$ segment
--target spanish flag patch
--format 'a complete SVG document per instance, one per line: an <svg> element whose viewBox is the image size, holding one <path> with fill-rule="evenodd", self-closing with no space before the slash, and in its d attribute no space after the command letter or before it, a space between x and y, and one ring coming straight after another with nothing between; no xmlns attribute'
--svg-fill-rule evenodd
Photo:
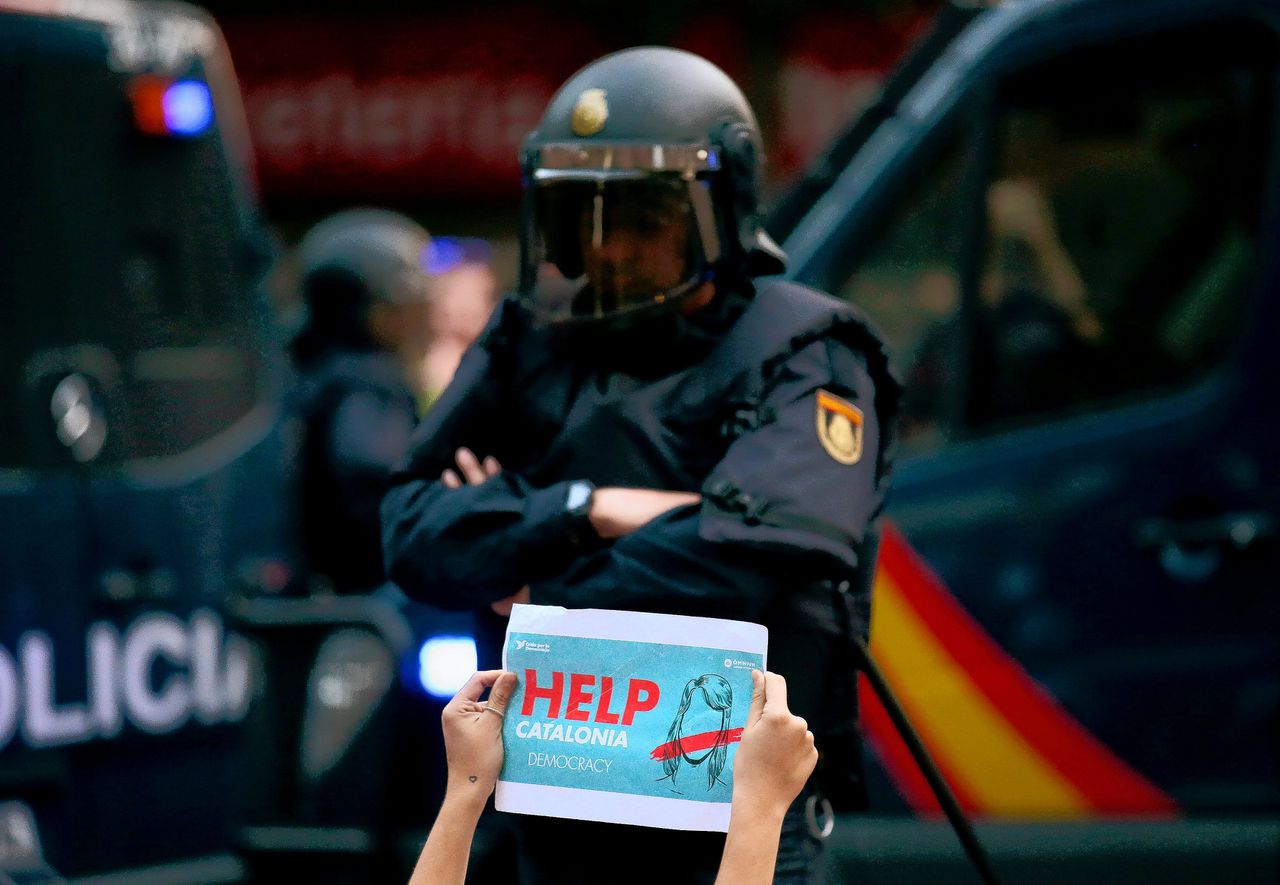
<svg viewBox="0 0 1280 885"><path fill-rule="evenodd" d="M839 463L850 465L855 464L860 460L863 450L863 413L851 403L824 390L818 390L816 396L816 426L818 438L826 452Z"/></svg>

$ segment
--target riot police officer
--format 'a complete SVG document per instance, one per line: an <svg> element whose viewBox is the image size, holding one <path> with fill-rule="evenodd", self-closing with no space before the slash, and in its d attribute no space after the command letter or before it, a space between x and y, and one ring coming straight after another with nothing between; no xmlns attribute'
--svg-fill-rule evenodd
<svg viewBox="0 0 1280 885"><path fill-rule="evenodd" d="M406 593L444 606L507 609L513 601L714 616L761 622L770 628L769 664L788 679L793 710L807 719L824 754L823 788L849 799L858 765L849 634L865 631L876 519L885 495L897 393L881 344L854 308L807 288L763 277L783 271L785 257L762 229L757 193L763 153L753 112L733 81L697 55L669 49L641 48L608 55L574 75L555 96L523 150L522 279L517 296L506 298L414 439L414 448L383 503L384 545L390 575ZM722 837L521 817L521 870L528 881L713 881ZM777 881L806 881L818 855L815 784L784 822Z"/></svg>
<svg viewBox="0 0 1280 885"><path fill-rule="evenodd" d="M432 284L422 262L430 241L426 231L412 220L386 209L353 209L323 219L303 237L296 254L307 321L290 346L300 379L289 399L290 412L301 429L294 485L302 552L308 573L340 593L367 592L384 582L378 508L392 469L405 455L417 416L414 388L426 347L428 298Z"/></svg>

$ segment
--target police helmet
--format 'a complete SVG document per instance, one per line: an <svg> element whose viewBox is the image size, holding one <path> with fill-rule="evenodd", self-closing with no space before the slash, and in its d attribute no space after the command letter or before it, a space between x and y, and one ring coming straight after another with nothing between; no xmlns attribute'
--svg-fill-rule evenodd
<svg viewBox="0 0 1280 885"><path fill-rule="evenodd" d="M785 255L763 230L758 198L762 148L754 113L740 90L723 71L699 56L671 48L641 47L610 54L579 71L553 97L536 130L526 140L521 159L525 195L521 223L521 293L544 321L572 323L640 317L672 310L708 280L781 273L785 268ZM609 251L630 238L619 253Z"/></svg>
<svg viewBox="0 0 1280 885"><path fill-rule="evenodd" d="M304 365L334 350L370 351L380 347L370 327L370 309L376 303L399 304L421 303L431 295L430 278L426 270L432 244L426 230L409 218L388 210L368 208L342 211L321 221L303 237L296 254L304 312L290 347L296 361Z"/></svg>
<svg viewBox="0 0 1280 885"><path fill-rule="evenodd" d="M411 219L390 210L371 208L360 208L340 212L321 221L306 234L298 248L298 263L302 291L306 293L313 289L318 279L337 274L345 275L362 288L370 300L397 303L421 302L429 296L429 280L425 268L431 242L427 231Z"/></svg>

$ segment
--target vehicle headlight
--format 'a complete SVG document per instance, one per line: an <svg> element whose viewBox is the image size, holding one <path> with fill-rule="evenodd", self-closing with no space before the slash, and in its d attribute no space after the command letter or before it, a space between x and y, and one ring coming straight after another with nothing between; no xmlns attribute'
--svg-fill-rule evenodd
<svg viewBox="0 0 1280 885"><path fill-rule="evenodd" d="M474 639L468 636L436 636L425 640L419 651L419 681L425 691L437 698L451 699L476 671L478 666L477 651Z"/></svg>

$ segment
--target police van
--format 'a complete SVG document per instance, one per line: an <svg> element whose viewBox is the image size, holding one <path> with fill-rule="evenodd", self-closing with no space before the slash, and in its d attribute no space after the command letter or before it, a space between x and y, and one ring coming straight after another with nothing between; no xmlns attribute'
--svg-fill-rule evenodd
<svg viewBox="0 0 1280 885"><path fill-rule="evenodd" d="M0 882L86 877L98 882L221 882L241 879L244 865L231 853L236 726L249 707L251 663L247 641L229 628L223 604L234 587L278 587L289 579L281 516L283 464L266 308L258 289L271 254L253 194L247 135L226 48L212 20L188 6L90 0L3 0L0 4L0 184L0 458Z"/></svg>
<svg viewBox="0 0 1280 885"><path fill-rule="evenodd" d="M1269 392L1280 373L1280 218L1277 214L1280 3L1243 0L1011 0L950 5L870 106L777 208L771 224L792 259L790 276L859 304L885 334L905 386L899 457L876 582L871 648L961 803L974 815L998 870L1019 881L1276 881L1280 863L1280 425ZM928 815L938 807L878 704L869 698L862 718L875 758L873 816L836 831L840 871L849 881L945 881L965 861L947 832L890 815L908 808Z"/></svg>

